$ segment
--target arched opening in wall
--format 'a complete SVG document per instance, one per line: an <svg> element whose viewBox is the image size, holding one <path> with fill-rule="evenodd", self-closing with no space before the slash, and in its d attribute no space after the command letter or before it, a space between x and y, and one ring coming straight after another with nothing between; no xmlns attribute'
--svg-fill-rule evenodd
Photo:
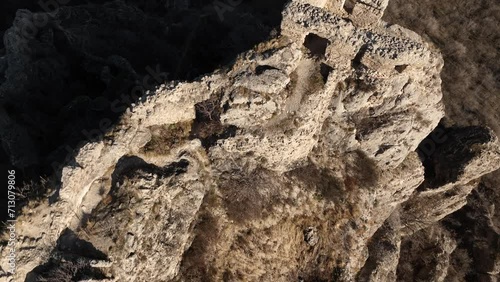
<svg viewBox="0 0 500 282"><path fill-rule="evenodd" d="M326 49L330 43L330 41L315 34L311 33L306 36L304 43L304 46L308 49L309 49L312 55L319 56L325 56L326 52Z"/></svg>
<svg viewBox="0 0 500 282"><path fill-rule="evenodd" d="M350 14L351 14L357 1L358 0L346 0L343 7L345 11L349 13Z"/></svg>

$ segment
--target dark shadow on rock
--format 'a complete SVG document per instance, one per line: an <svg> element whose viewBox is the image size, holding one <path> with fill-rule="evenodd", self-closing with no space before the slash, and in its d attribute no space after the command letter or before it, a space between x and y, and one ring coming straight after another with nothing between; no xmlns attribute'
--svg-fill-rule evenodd
<svg viewBox="0 0 500 282"><path fill-rule="evenodd" d="M90 142L98 142L112 130L126 109L139 100L146 92L169 80L192 80L234 61L238 54L269 38L273 30L279 30L282 8L286 0L271 1L261 0L228 1L230 6L216 6L219 2L195 0L190 1L178 0L167 1L139 0L112 1L108 0L71 0L65 5L49 6L50 17L39 3L58 3L64 1L6 0L0 2L0 35L3 39L0 45L0 150L0 164L17 169L22 182L38 181L40 176L52 178L55 192L51 197L50 203L58 201L58 184L64 166L78 166L74 159L81 147ZM236 129L232 126L202 138L204 147L210 147L219 139L233 136ZM207 131L202 127L213 126L205 122L196 123L195 132Z"/></svg>
<svg viewBox="0 0 500 282"><path fill-rule="evenodd" d="M318 167L310 163L309 165L295 169L287 173L287 177L298 180L300 182L302 182L305 187L310 187L319 197L328 201L333 201L339 204L345 196L345 185L342 179L337 178L330 170Z"/></svg>
<svg viewBox="0 0 500 282"><path fill-rule="evenodd" d="M209 99L201 102L195 105L195 119L191 127L190 138L200 140L204 148L208 149L216 144L218 140L230 138L235 136L237 131L237 127L232 125L222 125L220 118L221 114L224 110L220 103L220 97L212 97Z"/></svg>
<svg viewBox="0 0 500 282"><path fill-rule="evenodd" d="M169 1L166 7L164 1L145 1L131 0L123 1L73 0L53 13L53 19L46 13L31 13L44 11L39 5L29 1L8 1L1 3L5 8L1 13L10 16L0 27L4 36L4 48L0 52L0 77L5 77L0 86L0 109L9 119L0 121L0 138L8 158L18 168L33 171L34 178L44 175L60 175L62 168L73 160L76 153L84 144L98 140L112 129L125 110L148 91L169 80L192 80L233 61L239 53L252 48L256 44L268 38L273 29L279 29L282 6L288 1L249 0L220 9L215 3L202 1ZM44 19L48 20L43 24L35 24ZM32 10L16 10L25 7ZM27 26L35 27L28 32Z"/></svg>
<svg viewBox="0 0 500 282"><path fill-rule="evenodd" d="M258 168L250 173L245 173L241 174L236 173L229 176L223 176L218 185L222 198L222 202L227 212L228 217L236 223L241 224L253 220L267 218L273 211L275 206L280 204L284 200L280 198L280 194L284 188L283 183L276 173L263 168Z"/></svg>
<svg viewBox="0 0 500 282"><path fill-rule="evenodd" d="M182 159L177 162L171 163L163 167L159 167L146 162L142 159L138 157L134 156L126 156L121 158L118 162L112 175L112 184L110 194L116 194L116 190L124 180L124 178L132 178L140 174L146 175L147 174L151 174L158 175L162 177L176 176L186 172L189 165L189 161Z"/></svg>
<svg viewBox="0 0 500 282"><path fill-rule="evenodd" d="M45 281L78 281L91 278L98 279L103 279L105 276L102 271L91 266L91 260L108 260L107 256L103 253L95 248L92 244L78 237L73 231L67 229L63 231L49 257L48 261L32 270L27 276L25 281L29 282L34 281L40 281L42 277Z"/></svg>
<svg viewBox="0 0 500 282"><path fill-rule="evenodd" d="M451 127L447 128L440 124L427 138L423 140L419 146L417 151L422 162L425 168L425 181L418 189L437 188L443 185L457 181L466 166L479 152L473 150L472 146L479 144L484 144L492 140L492 136L487 128L477 126L461 127Z"/></svg>
<svg viewBox="0 0 500 282"><path fill-rule="evenodd" d="M328 39L324 38L312 33L311 33L306 36L303 46L304 45L310 51L312 55L318 56L320 57L324 57L326 53L326 50L330 42Z"/></svg>
<svg viewBox="0 0 500 282"><path fill-rule="evenodd" d="M496 197L498 197L497 187L489 184L485 182L481 182L476 190L473 191L468 197L466 206L452 214L447 216L443 221L443 225L453 232L454 235L459 239L457 249L465 249L467 257L471 259L470 270L466 277L467 281L488 281L488 272L494 272L498 250L500 250L500 239L494 225L490 224L494 219L494 215L489 213L488 209L493 205Z"/></svg>

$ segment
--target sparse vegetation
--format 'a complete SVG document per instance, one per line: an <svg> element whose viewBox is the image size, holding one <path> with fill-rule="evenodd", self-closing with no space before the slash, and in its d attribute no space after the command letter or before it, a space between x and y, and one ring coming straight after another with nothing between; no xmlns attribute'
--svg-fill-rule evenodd
<svg viewBox="0 0 500 282"><path fill-rule="evenodd" d="M72 260L64 260L56 259L52 258L50 262L45 266L45 270L38 276L36 281L41 282L67 282L80 281L84 279L93 279L91 278L100 279L105 278L105 275L98 269L91 267L90 262L87 260L82 259Z"/></svg>
<svg viewBox="0 0 500 282"><path fill-rule="evenodd" d="M17 186L15 191L16 195L16 205L15 209L21 214L26 207L32 208L37 206L41 204L46 197L52 190L56 185L49 178L45 178L41 177L38 181L33 181L25 182ZM5 230L6 223L2 220L0 223L0 234L2 234Z"/></svg>
<svg viewBox="0 0 500 282"><path fill-rule="evenodd" d="M315 189L314 193L318 200L322 200L340 202L345 194L343 191L344 190L344 186L341 179L339 179L334 176L327 170L321 169L311 164L307 166L297 169L289 173L289 177L297 178L299 181L303 182L306 186Z"/></svg>
<svg viewBox="0 0 500 282"><path fill-rule="evenodd" d="M260 53L264 53L267 51L279 49L284 47L290 44L290 42L288 38L283 36L280 36L280 37L272 39L271 40L259 43L254 49L255 52Z"/></svg>
<svg viewBox="0 0 500 282"><path fill-rule="evenodd" d="M367 155L361 151L356 151L355 154L354 162L348 162L346 167L347 171L347 175L345 179L346 188L348 189L354 186L369 188L375 186L377 183L381 172L376 163L371 159Z"/></svg>
<svg viewBox="0 0 500 282"><path fill-rule="evenodd" d="M48 192L50 187L48 178L40 178L39 182L31 181L17 187L16 192L17 199L24 201L35 200L39 199L43 196Z"/></svg>
<svg viewBox="0 0 500 282"><path fill-rule="evenodd" d="M180 144L188 138L191 126L191 122L185 122L181 123L173 124L165 126L156 126L151 128L152 136L151 141L147 143L143 149L147 153L152 153L162 155L166 155L170 152L171 148L175 146Z"/></svg>
<svg viewBox="0 0 500 282"><path fill-rule="evenodd" d="M204 101L195 105L196 112L200 114L203 118L212 121L219 116L220 116L220 112L218 108L219 107L219 101L216 99L211 99Z"/></svg>
<svg viewBox="0 0 500 282"><path fill-rule="evenodd" d="M250 175L232 177L222 182L219 187L223 197L223 202L226 209L228 217L236 222L241 223L258 218L265 218L268 213L272 212L273 207L276 203L280 187L274 180L275 178L272 172L262 169L258 169Z"/></svg>
<svg viewBox="0 0 500 282"><path fill-rule="evenodd" d="M202 144L206 149L216 144L217 140L227 138L234 135L236 130L235 126L226 126L222 125L220 118L222 110L220 99L220 95L214 95L209 99L195 105L196 114L196 118L191 128L190 138L197 138L201 140Z"/></svg>
<svg viewBox="0 0 500 282"><path fill-rule="evenodd" d="M210 249L217 244L218 237L220 232L217 220L212 213L211 210L217 203L217 197L212 189L205 197L202 205L201 210L194 228L195 237L190 247L186 252L181 263L181 271L183 278L189 281L214 281L214 275L216 274L217 270L210 265Z"/></svg>

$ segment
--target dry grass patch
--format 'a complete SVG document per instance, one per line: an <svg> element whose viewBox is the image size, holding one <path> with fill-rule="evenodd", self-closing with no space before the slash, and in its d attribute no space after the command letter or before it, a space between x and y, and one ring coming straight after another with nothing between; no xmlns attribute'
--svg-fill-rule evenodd
<svg viewBox="0 0 500 282"><path fill-rule="evenodd" d="M184 255L181 265L181 277L178 277L190 281L216 281L215 278L217 271L211 262L213 251L218 242L220 234L220 228L217 219L212 213L213 207L219 204L217 197L213 191L206 194L197 219L194 225L194 231L195 236L191 245Z"/></svg>
<svg viewBox="0 0 500 282"><path fill-rule="evenodd" d="M163 155L167 155L173 147L183 142L188 138L191 128L191 122L184 122L180 123L164 126L154 126L150 128L152 135L151 140L147 143L143 149L145 153L153 153Z"/></svg>
<svg viewBox="0 0 500 282"><path fill-rule="evenodd" d="M257 53L263 53L267 51L273 50L280 49L290 44L290 40L287 37L281 36L280 37L272 39L268 41L264 42L258 44L254 49Z"/></svg>
<svg viewBox="0 0 500 282"><path fill-rule="evenodd" d="M259 218L266 218L273 210L273 206L280 203L280 190L284 188L276 180L278 177L271 172L263 169L258 169L251 174L240 176L236 176L222 181L219 188L223 198L223 203L226 209L228 217L236 222L241 223Z"/></svg>

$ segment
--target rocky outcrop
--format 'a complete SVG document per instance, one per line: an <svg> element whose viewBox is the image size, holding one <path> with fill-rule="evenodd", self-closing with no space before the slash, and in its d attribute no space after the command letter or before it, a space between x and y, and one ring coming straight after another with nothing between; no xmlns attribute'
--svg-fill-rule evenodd
<svg viewBox="0 0 500 282"><path fill-rule="evenodd" d="M445 122L447 126L467 128L488 125L498 136L500 132L499 125L498 106L500 102L497 92L499 88L498 79L494 79L499 70L495 63L499 55L498 50L494 51L491 44L499 40L495 34L498 29L494 19L500 7L498 1L460 1L451 3L447 1L409 1L391 0L383 19L411 29L432 41L440 48L446 63L441 76L443 80L443 98L446 110ZM500 175L498 169L479 180L448 193L455 201L456 206L451 211L466 204L463 208L444 218L445 227L452 230L453 238L458 241L458 246L451 256L452 263L445 281L496 281L495 261L498 256L497 239L499 235L497 217L494 206L498 206L498 197L494 191L498 191ZM479 163L482 170L492 168L488 159ZM469 194L470 189L475 189Z"/></svg>
<svg viewBox="0 0 500 282"><path fill-rule="evenodd" d="M403 206L404 212L402 218L404 228L402 233L409 234L434 223L465 206L467 202L467 197L478 184L478 177L493 172L498 168L496 164L500 163L498 141L492 131L478 127L468 127L464 128L453 128L443 131L443 142L435 147L435 151L427 156L424 162L426 166L426 180L415 194ZM425 154L422 150L420 154Z"/></svg>
<svg viewBox="0 0 500 282"><path fill-rule="evenodd" d="M396 271L398 266L401 246L401 237L399 233L401 226L399 212L397 209L377 231L371 239L369 243L369 256L360 272L358 274L357 281L396 281L397 277Z"/></svg>
<svg viewBox="0 0 500 282"><path fill-rule="evenodd" d="M39 175L60 174L63 166L74 158L79 147L95 140L112 129L126 109L149 91L153 91L162 83L172 80L190 80L213 71L217 67L233 60L239 54L267 38L273 27L279 24L282 0L270 3L240 3L237 9L231 7L223 13L215 9L213 3L181 1L142 1L138 0L116 1L90 0L44 1L40 4L9 0L1 3L8 5L4 11L11 11L13 19L5 31L0 47L0 127L7 129L0 131L2 150L9 157L1 160L2 164L12 164L36 180ZM181 9L181 2L187 2L190 9ZM18 10L11 8L17 2ZM201 51L197 46L205 46Z"/></svg>
<svg viewBox="0 0 500 282"><path fill-rule="evenodd" d="M105 279L119 281L393 281L442 281L456 269L457 240L438 221L462 207L480 177L500 167L500 144L492 130L480 127L455 128L438 125L444 114L440 74L444 61L435 47L407 29L380 21L388 1L292 1L284 7L280 33L238 56L231 66L188 82L172 81L140 97L121 117L117 124L99 138L82 146L73 160L62 169L61 185L53 196L57 201L49 205L43 203L26 210L18 230L24 244L18 255L18 272L11 279L52 279L59 262L99 261L103 264L87 264L76 272L81 279ZM99 251L95 258L63 247L74 243L83 240ZM488 271L496 273L498 263L494 261ZM83 273L89 267L99 273Z"/></svg>

